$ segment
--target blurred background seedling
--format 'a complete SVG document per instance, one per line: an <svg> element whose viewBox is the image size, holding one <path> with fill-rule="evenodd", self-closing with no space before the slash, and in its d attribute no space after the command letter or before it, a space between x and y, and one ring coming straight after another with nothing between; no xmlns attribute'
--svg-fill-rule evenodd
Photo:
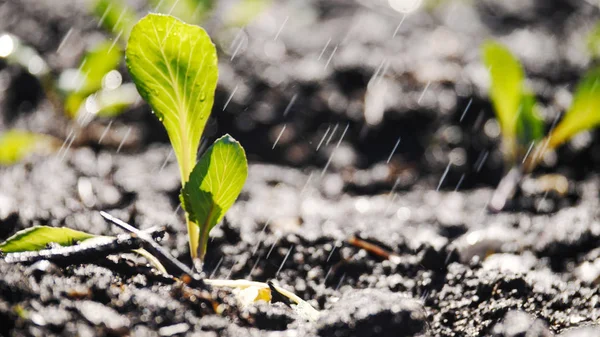
<svg viewBox="0 0 600 337"><path fill-rule="evenodd" d="M139 18L138 11L125 2L114 0L97 0L90 3L90 12L98 19L98 25L109 33L109 37L92 43L85 51L76 67L66 69L57 74L34 48L27 45L16 36L6 33L0 34L0 59L4 59L7 63L21 67L38 79L46 96L59 116L64 116L71 120L71 128L63 139L66 144L71 143L94 118L111 118L119 115L141 102L134 84L127 82L127 78L120 70L123 65L124 55L123 51L132 28ZM172 14L188 22L198 24L218 15L222 27L242 27L254 20L271 5L272 0L242 0L232 3L223 13L217 13L215 0L153 0L148 3L153 12ZM54 146L33 147L28 145L15 152L18 148L8 145L22 142L24 138L24 130L7 135L0 146L7 146L0 151L5 159L1 164L6 165L14 163L26 157L26 153L48 154L61 148ZM29 132L29 139L39 144L45 141L59 137Z"/></svg>
<svg viewBox="0 0 600 337"><path fill-rule="evenodd" d="M500 182L489 204L490 210L499 211L505 207L507 200L513 196L524 175L531 173L540 162L546 153L555 149L579 133L597 127L600 123L600 92L598 86L600 82L600 68L593 68L586 73L578 84L574 94L573 102L559 123L551 128L548 132L544 132L545 126L537 111L537 105L535 95L526 87L524 70L517 58L512 54L508 48L497 42L490 41L482 44L482 54L484 63L488 69L491 81L490 96L502 135L502 151L504 155L505 163L508 172Z"/></svg>

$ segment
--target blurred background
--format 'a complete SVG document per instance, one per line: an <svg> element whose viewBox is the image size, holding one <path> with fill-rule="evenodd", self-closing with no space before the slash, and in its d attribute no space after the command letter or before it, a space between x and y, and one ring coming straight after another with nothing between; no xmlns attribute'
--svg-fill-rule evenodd
<svg viewBox="0 0 600 337"><path fill-rule="evenodd" d="M599 2L590 0L521 0L517 1L467 0L222 0L129 0L3 0L0 4L0 131L4 136L0 149L3 166L37 155L65 156L71 148L89 147L93 152L110 151L135 154L168 140L163 127L138 96L125 68L123 52L130 27L147 12L171 13L185 21L203 26L211 34L219 52L219 82L212 116L205 133L205 144L228 132L243 144L251 161L339 172L345 193L370 194L419 186L449 190L496 185L505 172L500 144L500 129L488 97L490 78L481 60L480 44L491 38L506 45L523 64L528 85L538 98L539 112L549 129L570 104L575 84L600 54ZM600 160L599 131L586 131L545 158L539 170L563 174L577 181L597 171ZM176 161L170 153L163 164Z"/></svg>

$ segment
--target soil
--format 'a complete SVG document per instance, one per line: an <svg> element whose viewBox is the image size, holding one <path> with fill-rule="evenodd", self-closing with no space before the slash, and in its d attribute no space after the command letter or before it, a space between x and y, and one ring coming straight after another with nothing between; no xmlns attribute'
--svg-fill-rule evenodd
<svg viewBox="0 0 600 337"><path fill-rule="evenodd" d="M548 125L557 117L578 78L593 62L585 50L585 37L600 13L592 3L577 1L447 1L405 16L388 10L387 1L280 1L244 30L241 47L232 42L238 31L221 29L216 18L205 25L220 47L220 80L207 139L229 132L245 146L252 165L242 194L221 225L213 230L203 272L212 278L276 281L322 312L316 323L303 320L283 300L240 307L231 292L212 288L213 303L201 291L153 274L142 258L132 255L111 256L93 263L62 266L42 261L32 265L8 264L0 259L0 336L99 335L186 336L600 336L600 257L599 184L600 144L598 131L581 135L546 160L535 175L556 171L570 180L567 195L524 190L504 213L490 214L485 207L504 170L493 115L481 75L478 45L489 37L507 43L522 60ZM168 233L161 244L182 261L190 265L186 231L179 203L179 173L164 130L146 106L139 106L117 118L94 120L67 151L48 156L35 156L13 166L0 168L0 240L33 225L64 226L97 234L116 235L120 230L104 222L98 211L104 210L139 228L168 225ZM38 50L56 72L76 66L84 47L108 33L101 31L83 3L72 1L9 1L0 4L0 31L10 31ZM66 138L71 126L44 97L40 84L24 70L0 63L0 130L18 127ZM383 115L364 105L368 84L382 86ZM354 236L394 253L388 260L349 243ZM98 139L110 122L109 134L101 144ZM143 13L148 4L138 1L133 4ZM70 28L69 38L57 49ZM216 11L226 11L226 1Z"/></svg>

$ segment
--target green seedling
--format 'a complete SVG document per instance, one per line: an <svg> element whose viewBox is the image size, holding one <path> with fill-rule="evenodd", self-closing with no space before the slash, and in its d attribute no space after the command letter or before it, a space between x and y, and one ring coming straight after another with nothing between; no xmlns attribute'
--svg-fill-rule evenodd
<svg viewBox="0 0 600 337"><path fill-rule="evenodd" d="M101 117L112 117L118 115L138 101L139 96L135 87L132 83L120 83L121 77L117 70L123 58L123 52L122 48L129 37L130 32L138 18L136 11L122 1L110 0L97 0L91 2L92 12L98 19L98 26L102 26L106 30L112 33L114 37L113 41L100 43L83 57L79 69L74 72L76 81L69 81L74 88L67 89L67 96L65 107L67 114L72 117L85 115L86 112ZM118 77L117 83L108 83L111 78L110 74Z"/></svg>
<svg viewBox="0 0 600 337"><path fill-rule="evenodd" d="M249 24L257 17L268 8L273 4L273 0L241 0L234 5L228 8L228 9L224 14L223 20L227 26L243 27Z"/></svg>
<svg viewBox="0 0 600 337"><path fill-rule="evenodd" d="M171 16L154 14L148 14L132 28L126 51L127 67L141 96L145 99L164 126L170 139L179 164L182 184L180 199L186 214L191 254L197 267L205 254L210 230L223 219L225 213L233 204L239 195L247 177L248 169L244 148L229 135L221 137L196 161L198 146L213 104L218 74L216 48L203 28L187 24ZM67 247L75 243L106 239L66 228L34 227L17 233L0 245L0 253L12 254L25 251L40 251L53 242ZM243 280L206 280L205 284L215 287L234 288L242 306L260 300L270 301L274 292L286 299L301 317L313 321L319 318L319 312L301 298L271 282L266 283ZM101 211L102 216L146 241L135 228ZM160 272L167 273L157 256L138 248L137 253L147 258ZM177 267L181 263L171 263Z"/></svg>
<svg viewBox="0 0 600 337"><path fill-rule="evenodd" d="M200 24L207 20L211 15L220 14L219 20L224 27L243 27L249 24L272 4L274 0L240 0L234 1L228 5L225 11L216 11L217 0L149 0L149 6L153 12L172 15L179 18L188 23ZM117 39L122 42L126 42L133 26L136 22L138 17L134 8L126 4L120 0L97 0L92 2L91 12L98 20L98 25L100 25Z"/></svg>
<svg viewBox="0 0 600 337"><path fill-rule="evenodd" d="M491 79L490 96L502 134L502 145L506 163L512 165L524 154L531 142L536 141L543 137L543 122L538 116L535 110L535 97L529 92L524 83L525 77L523 69L520 63L507 48L497 42L487 42L482 46L484 63L488 67Z"/></svg>
<svg viewBox="0 0 600 337"><path fill-rule="evenodd" d="M212 109L218 76L216 48L207 33L200 27L187 24L171 16L156 14L149 14L138 22L133 28L127 45L126 54L127 67L139 92L165 127L179 165L182 185L181 201L186 214L191 256L198 268L205 255L210 230L220 221L239 195L247 176L247 163L245 153L240 144L228 135L217 140L196 163L197 152L203 131Z"/></svg>
<svg viewBox="0 0 600 337"><path fill-rule="evenodd" d="M64 103L65 112L68 117L73 118L79 114L81 108L85 109L84 104L87 98L91 95L101 90L104 77L110 72L116 69L119 65L122 59L122 52L118 46L114 46L111 42L105 41L86 53L82 59L80 64L79 69L72 69L64 71L59 79L59 87L63 92L66 97Z"/></svg>
<svg viewBox="0 0 600 337"><path fill-rule="evenodd" d="M25 44L18 37L4 32L0 37L0 58L11 64L22 67L38 79L44 90L46 97L53 106L55 111L62 112L71 119L78 118L78 124L74 124L74 130L78 130L90 121L92 116L111 117L120 114L140 99L135 86L131 83L122 84L122 78L117 69L123 58L123 53L119 46L107 41L100 43L84 55L78 68L64 70L57 79L46 62L33 48ZM56 144L58 140L53 137L31 132L15 130L0 135L0 165L8 165L16 163L30 153L47 154L57 149Z"/></svg>
<svg viewBox="0 0 600 337"><path fill-rule="evenodd" d="M45 226L37 226L17 232L0 245L0 257L3 253L8 261L16 262L21 261L32 261L31 257L39 258L27 253L32 252L39 252L43 258L51 260L54 255L64 258L64 251L58 252L56 248L48 249L49 245L58 245L62 247L68 247L76 245L81 249L97 249L98 245L107 244L114 245L118 238L106 236L99 236L63 227L58 228ZM234 289L239 305L243 307L257 301L271 301L274 293L286 299L298 315L307 320L314 321L318 319L320 314L310 304L291 292L271 282L266 283L243 280L208 279L199 284L206 284L214 287ZM172 258L168 253L161 253L162 249L151 249L151 244L147 250L142 248L131 250L145 258L161 273L168 275L165 266L169 266L171 273L181 274L187 277L197 277L197 275L192 275L187 267L179 267L180 263ZM133 228L128 229L129 225L105 213L101 214L106 219L133 233L138 238L148 234ZM14 256L23 253L27 254L18 258ZM152 255L148 250L154 251L158 256ZM150 236L147 240L153 240ZM162 259L156 258L161 255Z"/></svg>
<svg viewBox="0 0 600 337"><path fill-rule="evenodd" d="M0 253L5 254L24 252L40 251L45 249L51 244L57 244L64 247L72 246L76 244L98 242L105 240L113 240L115 237L100 236L64 227L36 226L19 231L0 244ZM165 269L158 259L141 247L132 251L147 259L158 271L166 273Z"/></svg>
<svg viewBox="0 0 600 337"><path fill-rule="evenodd" d="M597 59L600 58L600 23L596 23L594 27L590 32L587 38L587 44L588 50L593 58Z"/></svg>
<svg viewBox="0 0 600 337"><path fill-rule="evenodd" d="M59 228L44 226L37 226L25 229L18 232L9 238L4 242L0 244L0 250L4 253L11 253L29 251L36 251L44 249L51 243L58 244L62 246L70 246L80 242L94 238L95 235L67 228Z"/></svg>
<svg viewBox="0 0 600 337"><path fill-rule="evenodd" d="M587 72L576 88L572 104L558 125L544 137L544 124L537 114L535 97L524 85L525 74L520 63L507 48L497 42L486 42L482 48L484 62L489 69L491 81L490 95L500 127L502 134L503 151L507 167L511 167L507 175L502 179L491 200L489 206L491 210L496 211L503 209L507 201L514 193L523 176L532 172L540 162L546 152L554 149L566 142L580 132L594 128L600 124L600 68L595 68Z"/></svg>
<svg viewBox="0 0 600 337"><path fill-rule="evenodd" d="M127 41L130 32L138 17L135 11L124 2L117 0L98 0L91 3L93 13L99 20L98 26L102 25L102 27L115 35L117 39L124 42Z"/></svg>
<svg viewBox="0 0 600 337"><path fill-rule="evenodd" d="M84 55L77 69L68 69L61 73L57 80L44 60L32 47L25 45L18 37L6 33L0 35L0 58L27 70L40 81L48 98L58 112L63 110L68 117L74 118L82 111L92 110L93 115L110 116L116 115L135 102L139 98L131 84L121 85L120 75L117 70L123 58L123 52L119 46L107 40L98 44ZM117 83L111 83L109 73L117 78ZM97 94L99 99L95 99Z"/></svg>
<svg viewBox="0 0 600 337"><path fill-rule="evenodd" d="M14 129L0 134L0 165L11 165L16 163L33 154L47 154L56 151L60 147L61 141L51 136L17 129Z"/></svg>
<svg viewBox="0 0 600 337"><path fill-rule="evenodd" d="M186 22L198 23L203 21L209 14L213 8L216 2L215 0L150 0L149 2L157 13L167 13L181 19Z"/></svg>

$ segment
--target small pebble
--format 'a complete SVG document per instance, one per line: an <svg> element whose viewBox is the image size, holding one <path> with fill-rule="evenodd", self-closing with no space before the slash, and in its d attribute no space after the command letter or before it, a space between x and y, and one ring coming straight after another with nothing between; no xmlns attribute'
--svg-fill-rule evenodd
<svg viewBox="0 0 600 337"><path fill-rule="evenodd" d="M162 327L158 330L159 335L164 336L170 336L184 333L188 331L190 327L187 323L180 323L178 324Z"/></svg>

